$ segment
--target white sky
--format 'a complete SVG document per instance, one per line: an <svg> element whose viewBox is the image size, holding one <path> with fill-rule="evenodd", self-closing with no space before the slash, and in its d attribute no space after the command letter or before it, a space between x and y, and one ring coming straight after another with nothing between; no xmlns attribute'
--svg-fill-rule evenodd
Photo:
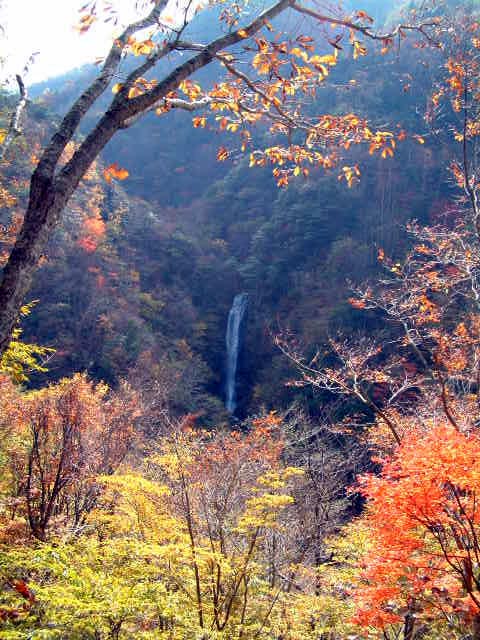
<svg viewBox="0 0 480 640"><path fill-rule="evenodd" d="M103 24L98 20L86 34L81 34L73 28L79 21L79 8L85 5L87 0L0 0L0 23L4 30L4 35L0 34L0 55L7 58L6 71L10 73L21 72L30 55L36 51L40 52L25 79L28 84L57 75L88 62L92 62L107 52L115 31L111 24ZM139 16L133 11L134 0L114 0L114 4L123 22L127 23ZM174 15L174 11L167 7L164 14ZM171 4L176 4L178 0L171 0Z"/></svg>

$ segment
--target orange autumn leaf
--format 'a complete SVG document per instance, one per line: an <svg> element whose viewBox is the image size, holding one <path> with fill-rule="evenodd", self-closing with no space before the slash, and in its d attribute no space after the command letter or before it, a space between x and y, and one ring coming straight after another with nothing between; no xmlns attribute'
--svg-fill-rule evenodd
<svg viewBox="0 0 480 640"><path fill-rule="evenodd" d="M217 154L217 160L220 161L225 161L229 156L229 152L226 148L222 146L218 151Z"/></svg>
<svg viewBox="0 0 480 640"><path fill-rule="evenodd" d="M361 20L364 20L372 24L374 22L373 18L364 11L362 10L360 10L356 12L356 17Z"/></svg>
<svg viewBox="0 0 480 640"><path fill-rule="evenodd" d="M31 602L35 602L35 596L33 592L29 588L24 580L16 580L11 583L11 585L15 591Z"/></svg>
<svg viewBox="0 0 480 640"><path fill-rule="evenodd" d="M366 305L366 303L362 300L355 298L349 298L348 301L350 305L354 308L359 309L365 309Z"/></svg>
<svg viewBox="0 0 480 640"><path fill-rule="evenodd" d="M110 165L104 169L103 173L105 180L109 183L111 183L112 179L125 180L129 175L128 170L122 168L115 162Z"/></svg>
<svg viewBox="0 0 480 640"><path fill-rule="evenodd" d="M79 24L75 26L75 30L82 34L87 32L96 20L96 16L91 13L89 13L81 16Z"/></svg>

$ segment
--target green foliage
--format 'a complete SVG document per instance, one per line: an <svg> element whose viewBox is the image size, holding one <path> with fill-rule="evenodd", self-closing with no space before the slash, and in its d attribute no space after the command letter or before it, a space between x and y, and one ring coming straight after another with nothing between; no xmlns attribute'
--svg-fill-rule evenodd
<svg viewBox="0 0 480 640"><path fill-rule="evenodd" d="M149 629L150 624L156 627L162 617L167 619L179 611L184 596L175 590L169 591L160 577L165 568L162 558L155 546L131 539L121 539L105 542L92 538L84 538L65 544L42 545L36 548L17 549L0 555L0 571L11 579L28 579L29 587L35 595L35 601L29 609L7 624L0 634L0 638L14 638L88 640L127 638L133 635L139 638L168 637L167 634L154 635ZM6 591L0 605L22 610L23 599L18 593Z"/></svg>
<svg viewBox="0 0 480 640"><path fill-rule="evenodd" d="M20 337L23 331L19 326L13 331L13 338L8 348L3 355L0 362L0 372L5 373L18 383L27 382L31 373L48 371L44 364L47 359L55 352L55 349L21 341ZM21 316L25 317L30 315L32 308L36 305L38 301L34 301L24 305L21 309Z"/></svg>

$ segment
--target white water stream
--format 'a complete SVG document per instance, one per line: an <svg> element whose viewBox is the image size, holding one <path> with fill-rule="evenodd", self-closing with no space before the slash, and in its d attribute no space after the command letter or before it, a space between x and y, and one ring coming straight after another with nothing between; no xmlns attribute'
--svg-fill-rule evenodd
<svg viewBox="0 0 480 640"><path fill-rule="evenodd" d="M228 411L233 414L236 408L236 378L239 354L241 349L242 325L248 305L248 294L242 293L235 296L232 306L229 313L226 335L226 344L227 360L226 364L225 405Z"/></svg>

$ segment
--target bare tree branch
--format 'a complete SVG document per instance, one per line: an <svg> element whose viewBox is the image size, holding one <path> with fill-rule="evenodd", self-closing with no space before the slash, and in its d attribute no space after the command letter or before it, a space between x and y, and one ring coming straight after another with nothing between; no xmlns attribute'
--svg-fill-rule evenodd
<svg viewBox="0 0 480 640"><path fill-rule="evenodd" d="M14 139L22 134L22 122L24 113L28 99L28 93L21 76L17 73L16 79L19 90L19 100L15 110L11 118L6 136L0 148L0 161L3 160L7 151Z"/></svg>
<svg viewBox="0 0 480 640"><path fill-rule="evenodd" d="M396 26L392 31L384 33L378 33L374 31L369 27L353 21L349 19L343 19L319 13L294 1L291 9L315 19L319 22L344 27L360 33L372 40L389 41L400 35L406 31L414 31L418 32L429 41L433 43L434 41L427 31L428 28L438 26L438 21L432 20L417 25L413 24L401 24Z"/></svg>

